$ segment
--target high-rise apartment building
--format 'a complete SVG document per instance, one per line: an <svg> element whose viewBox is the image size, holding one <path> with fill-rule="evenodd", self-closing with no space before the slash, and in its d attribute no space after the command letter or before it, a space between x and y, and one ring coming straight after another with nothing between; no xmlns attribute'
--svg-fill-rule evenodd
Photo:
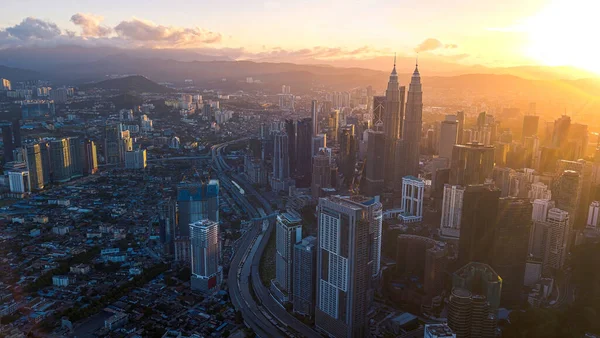
<svg viewBox="0 0 600 338"><path fill-rule="evenodd" d="M545 230L541 240L543 247L543 260L542 265L544 274L547 275L555 271L563 268L568 251L569 221L570 216L568 212L557 208L549 210L545 225L544 223Z"/></svg>
<svg viewBox="0 0 600 338"><path fill-rule="evenodd" d="M297 139L296 134L296 123L293 119L285 120L285 132L288 137L287 147L287 151L289 159L289 170L290 174L294 174L296 171L296 150L297 148L296 143Z"/></svg>
<svg viewBox="0 0 600 338"><path fill-rule="evenodd" d="M337 337L363 337L368 334L367 315L374 296L374 283L379 279L381 243L382 206L378 198L329 196L329 198L321 198L318 207L318 217L319 227L317 263L317 292L315 316L315 324L318 329L329 335Z"/></svg>
<svg viewBox="0 0 600 338"><path fill-rule="evenodd" d="M424 189L425 185L424 181L413 176L407 176L402 178L402 192L401 207L402 213L400 216L404 221L409 223L422 221L423 217L423 205Z"/></svg>
<svg viewBox="0 0 600 338"><path fill-rule="evenodd" d="M483 184L486 178L491 177L494 165L494 146L486 146L480 143L469 143L464 145L455 145L453 149L450 178L450 184L467 186L468 185Z"/></svg>
<svg viewBox="0 0 600 338"><path fill-rule="evenodd" d="M598 201L593 201L590 205L588 211L588 215L586 224L586 228L595 229L597 229L600 225L600 202Z"/></svg>
<svg viewBox="0 0 600 338"><path fill-rule="evenodd" d="M539 120L539 116L531 115L525 115L523 121L522 136L522 140L525 140L525 138L537 135L538 131Z"/></svg>
<svg viewBox="0 0 600 338"><path fill-rule="evenodd" d="M83 143L84 151L84 174L88 175L97 173L98 169L97 150L95 142L86 139Z"/></svg>
<svg viewBox="0 0 600 338"><path fill-rule="evenodd" d="M147 165L147 155L145 149L138 149L134 150L125 152L124 161L125 159L125 169L145 169Z"/></svg>
<svg viewBox="0 0 600 338"><path fill-rule="evenodd" d="M31 184L31 190L38 191L44 189L45 185L50 182L46 182L44 178L44 168L42 158L41 148L39 144L34 144L26 146L26 157L27 167L29 171L29 175Z"/></svg>
<svg viewBox="0 0 600 338"><path fill-rule="evenodd" d="M276 225L276 254L275 258L276 266L276 278L271 281L271 289L280 302L284 303L292 300L293 296L294 248L295 244L301 241L302 237L302 231L301 218L294 214L286 212L278 215Z"/></svg>
<svg viewBox="0 0 600 338"><path fill-rule="evenodd" d="M465 188L460 186L445 184L443 193L442 212L441 218L440 233L442 237L447 237L457 239L460 237L461 221Z"/></svg>
<svg viewBox="0 0 600 338"><path fill-rule="evenodd" d="M50 142L51 158L52 171L53 175L52 179L56 182L67 182L72 178L74 163L73 155L71 152L71 138L64 138L62 139L58 139Z"/></svg>
<svg viewBox="0 0 600 338"><path fill-rule="evenodd" d="M274 191L287 190L285 182L288 182L290 177L289 163L288 142L289 138L287 133L279 131L274 133L273 170L271 182L271 185Z"/></svg>
<svg viewBox="0 0 600 338"><path fill-rule="evenodd" d="M555 208L555 202L551 200L547 199L537 199L533 201L532 208L532 216L531 214L532 221L541 222L545 221L547 217L548 211L553 208Z"/></svg>
<svg viewBox="0 0 600 338"><path fill-rule="evenodd" d="M222 269L219 264L220 258L220 241L219 226L218 222L206 219L194 222L189 225L190 241L191 275L190 281L192 289L202 292L212 292L217 291L222 279Z"/></svg>
<svg viewBox="0 0 600 338"><path fill-rule="evenodd" d="M316 198L320 197L322 187L323 188L331 188L331 158L329 154L323 149L313 158L313 163L312 178L311 189L312 197L316 199Z"/></svg>
<svg viewBox="0 0 600 338"><path fill-rule="evenodd" d="M19 120L14 120L10 122L0 122L0 127L2 132L2 136L4 151L4 162L10 162L14 160L13 155L13 151L21 146L20 124Z"/></svg>
<svg viewBox="0 0 600 338"><path fill-rule="evenodd" d="M463 205L461 218L460 235L458 254L458 260L460 265L475 261L485 263L489 263L493 243L494 229L498 212L498 201L500 197L500 191L496 188L490 185L472 185L466 187L463 196Z"/></svg>
<svg viewBox="0 0 600 338"><path fill-rule="evenodd" d="M317 238L313 236L308 236L298 243L294 245L293 264L293 311L302 315L310 317L314 316L316 290L316 274L317 244Z"/></svg>

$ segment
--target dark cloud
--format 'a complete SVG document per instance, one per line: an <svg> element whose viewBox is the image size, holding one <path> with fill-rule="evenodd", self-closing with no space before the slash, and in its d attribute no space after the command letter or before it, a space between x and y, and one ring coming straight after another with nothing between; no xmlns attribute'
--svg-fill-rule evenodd
<svg viewBox="0 0 600 338"><path fill-rule="evenodd" d="M5 29L5 32L11 37L20 40L42 39L47 40L55 38L61 35L61 29L54 23L38 19L32 17L28 17L19 24Z"/></svg>
<svg viewBox="0 0 600 338"><path fill-rule="evenodd" d="M80 13L76 13L71 17L70 21L82 28L82 36L87 37L104 37L109 35L112 33L112 29L108 27L102 26L99 24L103 21L103 17L90 14Z"/></svg>
<svg viewBox="0 0 600 338"><path fill-rule="evenodd" d="M221 34L208 31L198 28L184 28L169 26L157 25L153 23L133 18L131 21L123 21L117 25L114 29L119 36L126 39L143 43L155 43L181 47L216 43L222 40Z"/></svg>

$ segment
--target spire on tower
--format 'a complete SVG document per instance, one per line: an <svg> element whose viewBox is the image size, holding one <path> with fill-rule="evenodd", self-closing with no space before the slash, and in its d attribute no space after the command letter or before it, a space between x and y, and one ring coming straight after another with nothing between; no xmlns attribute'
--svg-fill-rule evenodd
<svg viewBox="0 0 600 338"><path fill-rule="evenodd" d="M396 68L396 52L394 55L394 62L393 69L391 75L391 76L395 76L397 75Z"/></svg>

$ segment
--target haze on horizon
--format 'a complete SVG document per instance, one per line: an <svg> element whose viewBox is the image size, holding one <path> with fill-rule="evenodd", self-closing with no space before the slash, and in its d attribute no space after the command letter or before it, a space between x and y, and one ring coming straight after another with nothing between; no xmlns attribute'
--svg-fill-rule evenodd
<svg viewBox="0 0 600 338"><path fill-rule="evenodd" d="M229 0L211 3L181 0L148 2L139 0L74 1L58 0L49 12L46 3L38 0L18 0L5 0L0 15L0 49L28 46L47 47L70 45L130 48L193 49L208 55L226 56L232 59L304 63L330 63L340 60L361 60L394 55L412 59L416 57L443 65L479 65L487 67L536 66L570 66L600 74L600 47L590 38L589 33L600 31L600 24L596 18L600 4L586 0L519 0L493 1L461 0L450 2L437 0L409 1L374 0L352 1L334 0L324 3L318 0L294 1Z"/></svg>

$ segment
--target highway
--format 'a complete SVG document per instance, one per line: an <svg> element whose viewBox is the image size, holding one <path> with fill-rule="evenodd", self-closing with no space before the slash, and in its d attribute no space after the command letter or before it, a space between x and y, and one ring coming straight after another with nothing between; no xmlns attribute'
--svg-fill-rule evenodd
<svg viewBox="0 0 600 338"><path fill-rule="evenodd" d="M266 219L262 222L270 222L265 233L261 233L261 227L251 224L250 228L243 236L233 258L228 279L228 284L231 298L235 307L242 312L246 324L250 327L261 337L289 336L294 337L312 337L317 338L321 336L311 328L307 326L290 314L273 298L268 290L262 283L259 273L260 259L273 232L273 224ZM248 211L249 216L257 219L273 213L270 203L253 188L243 176L233 173L230 166L224 161L222 154L224 148L229 144L244 140L239 140L215 146L211 149L214 167L217 172L221 184L232 196L237 203ZM254 196L261 206L255 206L250 203L247 196ZM239 185L245 193L241 192L239 188L232 184L230 175ZM259 301L258 305L252 296L253 291ZM232 272L237 268L237 273ZM251 277L252 284L249 283Z"/></svg>

